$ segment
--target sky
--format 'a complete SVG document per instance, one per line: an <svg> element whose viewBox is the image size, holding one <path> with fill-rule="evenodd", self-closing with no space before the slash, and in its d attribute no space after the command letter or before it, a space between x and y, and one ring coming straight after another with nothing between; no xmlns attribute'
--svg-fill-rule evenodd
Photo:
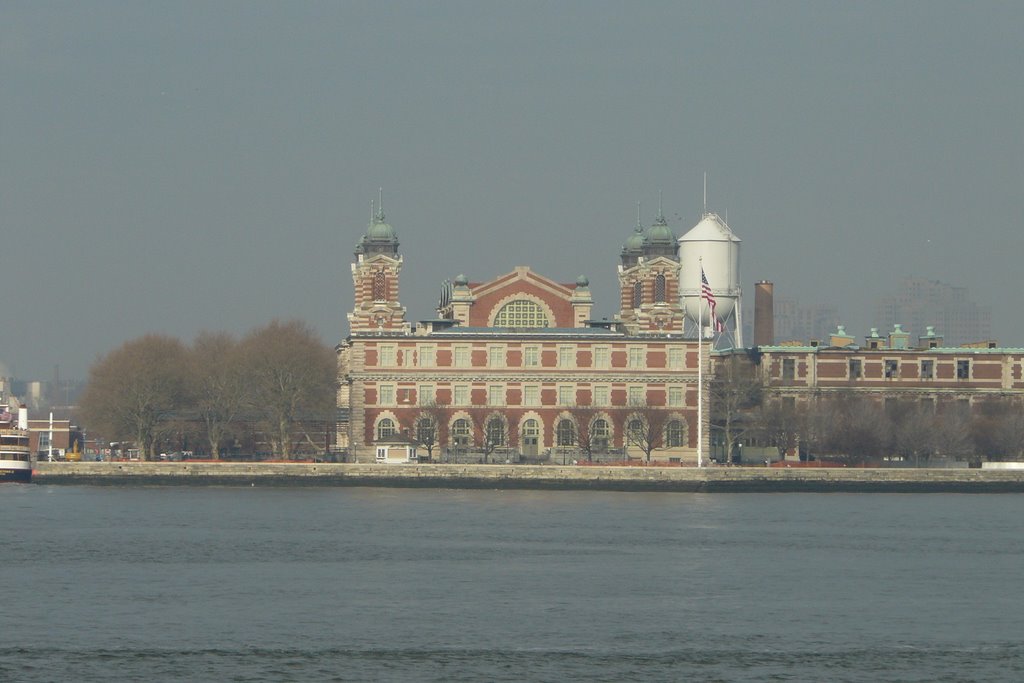
<svg viewBox="0 0 1024 683"><path fill-rule="evenodd" d="M696 225L703 210L703 176L708 175L708 209L722 214L742 241L741 283L750 298L756 280L772 280L777 297L835 305L851 334L867 334L875 301L908 277L925 277L969 288L971 299L993 308L993 333L1004 346L1024 346L1019 283L1024 209L1024 4L1004 2L509 2L4 1L0 5L0 272L5 304L0 334L0 364L20 379L85 378L95 360L130 339L155 331L190 341L203 329L243 334L276 318L306 320L331 346L344 338L352 302L351 253L370 220L370 205L383 187L385 214L402 242L401 299L412 321L433 317L442 281L461 274L480 282L525 265L562 283L588 276L598 318L616 312L618 252L635 225L638 201L645 227L654 220L659 202L677 236Z"/></svg>

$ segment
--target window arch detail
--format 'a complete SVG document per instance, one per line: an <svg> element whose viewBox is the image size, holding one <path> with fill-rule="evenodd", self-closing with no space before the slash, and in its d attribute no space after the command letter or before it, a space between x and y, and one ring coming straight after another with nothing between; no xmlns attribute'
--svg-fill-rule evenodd
<svg viewBox="0 0 1024 683"><path fill-rule="evenodd" d="M549 327L551 323L543 306L536 302L529 299L513 299L502 306L495 315L493 326L498 327L529 328L538 328Z"/></svg>

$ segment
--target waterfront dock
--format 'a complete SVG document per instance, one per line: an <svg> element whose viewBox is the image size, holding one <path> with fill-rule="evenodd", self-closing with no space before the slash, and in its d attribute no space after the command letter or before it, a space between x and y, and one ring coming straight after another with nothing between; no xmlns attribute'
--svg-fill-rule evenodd
<svg viewBox="0 0 1024 683"><path fill-rule="evenodd" d="M37 462L32 482L44 485L108 485L325 486L365 486L419 488L645 491L688 492L1024 492L1024 470L856 468L639 467L415 464L393 465L372 464L193 462Z"/></svg>

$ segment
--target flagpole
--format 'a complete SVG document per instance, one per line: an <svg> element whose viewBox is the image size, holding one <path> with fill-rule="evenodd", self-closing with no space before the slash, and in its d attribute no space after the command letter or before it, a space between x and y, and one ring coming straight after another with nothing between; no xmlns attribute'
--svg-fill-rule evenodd
<svg viewBox="0 0 1024 683"><path fill-rule="evenodd" d="M698 290L698 384L698 417L697 428L698 434L697 457L697 467L702 468L703 430L703 325L703 277L702 257L699 257Z"/></svg>

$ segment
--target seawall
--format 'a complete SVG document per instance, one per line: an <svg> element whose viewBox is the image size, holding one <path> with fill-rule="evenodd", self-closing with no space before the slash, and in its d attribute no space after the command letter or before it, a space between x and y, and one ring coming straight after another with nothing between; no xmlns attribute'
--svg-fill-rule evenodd
<svg viewBox="0 0 1024 683"><path fill-rule="evenodd" d="M491 489L663 491L700 492L1024 492L1024 470L937 469L757 468L716 468L483 465L454 465L432 464L402 465L307 463L168 462L97 462L57 463L37 462L32 482L39 484L105 485L350 486Z"/></svg>

